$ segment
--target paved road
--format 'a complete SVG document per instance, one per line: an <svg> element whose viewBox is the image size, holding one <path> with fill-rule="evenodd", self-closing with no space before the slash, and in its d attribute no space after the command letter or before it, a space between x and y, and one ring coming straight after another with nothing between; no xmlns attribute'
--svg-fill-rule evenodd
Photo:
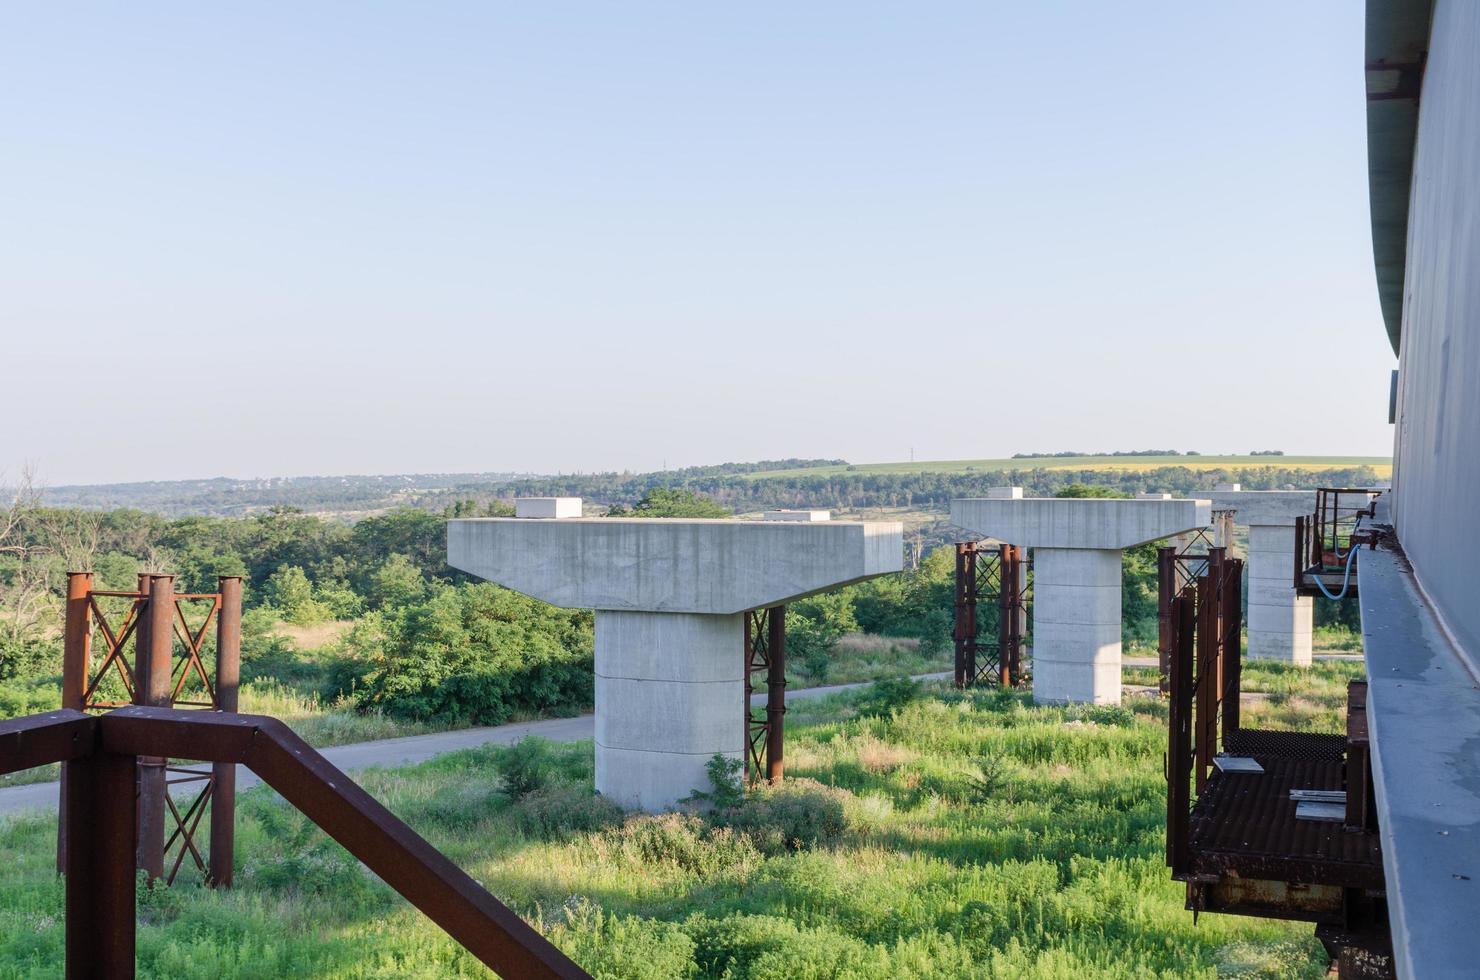
<svg viewBox="0 0 1480 980"><path fill-rule="evenodd" d="M593 715L578 717L535 721L501 726L476 728L337 746L322 750L323 755L341 770L349 771L371 767L397 767L417 764L444 753L489 744L508 745L534 734L561 743L593 738L594 733ZM54 809L57 802L57 783L49 782L0 789L0 816L24 811ZM789 699L815 698L867 685L855 683L789 691ZM255 785L261 780L244 768L238 767L237 788L244 789ZM1157 658L1125 657L1122 664L1129 667L1156 667ZM1316 654L1318 660L1361 660L1361 654ZM943 680L953 676L948 672L916 675L919 680ZM758 706L765 704L765 694L758 692L752 703ZM1155 689L1128 688L1134 693L1145 693Z"/></svg>
<svg viewBox="0 0 1480 980"><path fill-rule="evenodd" d="M351 744L323 749L322 753L332 764L345 771L376 767L399 767L417 764L444 753L491 744L508 745L532 735L560 742L570 742L593 738L594 732L593 716L588 714L576 717L543 720L490 727L483 727ZM57 806L58 789L56 781L0 789L0 816L27 811L50 810ZM867 685L862 682L789 691L788 700L815 698ZM256 786L261 781L252 773L239 765L237 779L238 790ZM949 679L952 675L947 672L916 675L919 680ZM764 706L766 695L759 691L752 699L753 706Z"/></svg>

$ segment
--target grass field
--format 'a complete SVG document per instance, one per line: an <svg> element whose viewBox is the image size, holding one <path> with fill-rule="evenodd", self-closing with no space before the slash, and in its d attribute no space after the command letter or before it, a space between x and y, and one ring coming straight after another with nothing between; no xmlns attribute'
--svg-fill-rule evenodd
<svg viewBox="0 0 1480 980"><path fill-rule="evenodd" d="M1208 914L1195 922L1163 865L1165 707L1157 698L1131 698L1124 707L1034 708L1023 693L935 688L914 696L881 688L792 706L788 716L788 788L718 815L621 816L591 793L591 743L520 750L492 748L449 755L417 768L364 774L368 789L601 978L1108 977L1320 977L1326 964L1309 926ZM141 893L139 967L145 977L431 977L487 975L452 943L268 790L245 793L240 809L238 888L220 894L186 884ZM24 817L0 823L0 977L55 977L61 974L62 890L52 868L55 827L50 818ZM1307 671L1264 664L1244 676L1272 694L1245 709L1249 723L1337 729L1347 679L1360 674L1360 664L1331 663ZM509 783L497 774L501 767L527 778ZM534 786L516 799L509 786Z"/></svg>
<svg viewBox="0 0 1480 980"><path fill-rule="evenodd" d="M884 474L998 472L1009 470L1112 470L1136 472L1171 466L1184 467L1196 470L1257 468L1270 466L1317 471L1321 470L1370 466L1383 478L1391 476L1391 457L1347 456L1230 456L1118 456L1032 457L1012 459L948 460L908 462L871 463L784 470L761 471L746 475L748 479L758 480L804 476L830 476L847 473Z"/></svg>

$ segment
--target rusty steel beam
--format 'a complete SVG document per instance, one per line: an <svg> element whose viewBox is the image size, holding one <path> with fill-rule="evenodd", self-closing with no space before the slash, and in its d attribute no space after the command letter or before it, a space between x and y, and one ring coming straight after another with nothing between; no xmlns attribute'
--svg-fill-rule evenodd
<svg viewBox="0 0 1480 980"><path fill-rule="evenodd" d="M222 576L217 581L222 603L217 618L217 638L215 695L218 709L224 712L235 713L238 708L240 665L242 594L242 579L237 576ZM232 886L234 872L235 762L219 762L212 765L213 783L210 816L210 842L209 881L217 887Z"/></svg>
<svg viewBox="0 0 1480 980"><path fill-rule="evenodd" d="M963 688L974 681L975 667L976 603L976 541L956 543L954 623L953 637L954 643L954 684L958 689Z"/></svg>
<svg viewBox="0 0 1480 980"><path fill-rule="evenodd" d="M135 976L135 851L136 811L132 804L136 780L135 758L100 753L64 762L69 784L66 820L68 830L65 893L65 922L66 978L78 978ZM91 725L98 725L98 719L86 718Z"/></svg>
<svg viewBox="0 0 1480 980"><path fill-rule="evenodd" d="M148 601L142 613L138 631L137 696L141 705L166 708L170 703L175 608L173 575L150 575L148 586ZM164 876L164 852L166 829L167 753L142 754L138 761L138 820L137 867L146 872L151 882Z"/></svg>
<svg viewBox="0 0 1480 980"><path fill-rule="evenodd" d="M1172 666L1174 625L1173 620L1173 600L1177 593L1176 547L1164 547L1158 549L1158 641L1159 693L1164 696L1170 695L1170 675Z"/></svg>
<svg viewBox="0 0 1480 980"><path fill-rule="evenodd" d="M91 625L89 594L92 588L93 577L91 572L69 572L67 576L67 593L65 606L61 706L65 709L80 711L84 708L88 683ZM57 870L62 873L65 869L67 799L69 778L65 765L60 776L59 791L57 854Z"/></svg>
<svg viewBox="0 0 1480 980"><path fill-rule="evenodd" d="M999 612L998 672L1001 687L1016 687L1022 683L1021 656L1025 607L1023 588L1024 570L1023 549L1017 545L1003 544L999 547L999 588L998 592Z"/></svg>
<svg viewBox="0 0 1480 980"><path fill-rule="evenodd" d="M768 660L768 684L766 748L766 778L773 786L782 783L784 771L783 748L786 679L785 674L785 622L786 606L774 606L769 610L767 650Z"/></svg>
<svg viewBox="0 0 1480 980"><path fill-rule="evenodd" d="M1243 561L1236 559L1226 559L1223 564L1226 571L1223 591L1221 595L1223 632L1221 645L1222 651L1221 721L1222 725L1222 736L1225 741L1230 733L1238 731L1241 725L1240 711L1242 652L1242 585Z"/></svg>
<svg viewBox="0 0 1480 980"><path fill-rule="evenodd" d="M51 712L0 721L0 775L83 757L92 752L95 741L96 719L75 710L64 709Z"/></svg>
<svg viewBox="0 0 1480 980"><path fill-rule="evenodd" d="M1194 639L1197 612L1195 598L1183 592L1173 596L1169 627L1168 647L1170 652L1169 691L1169 742L1167 758L1168 812L1166 841L1168 862L1174 878L1182 880L1191 872L1190 836L1191 772L1194 765L1192 711L1193 707Z"/></svg>
<svg viewBox="0 0 1480 980"><path fill-rule="evenodd" d="M139 707L120 709L100 719L103 750L119 754L188 755L214 762L242 762L481 961L508 977L583 978L589 976L534 930L280 722L271 718Z"/></svg>

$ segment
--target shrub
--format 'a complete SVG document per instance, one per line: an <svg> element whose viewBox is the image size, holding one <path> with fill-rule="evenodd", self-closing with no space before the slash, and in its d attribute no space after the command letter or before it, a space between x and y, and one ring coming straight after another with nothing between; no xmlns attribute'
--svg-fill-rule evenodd
<svg viewBox="0 0 1480 980"><path fill-rule="evenodd" d="M519 800L544 787L548 781L551 766L549 741L538 737L529 736L501 751L494 759L494 766L502 778L506 790L512 798Z"/></svg>
<svg viewBox="0 0 1480 980"><path fill-rule="evenodd" d="M634 817L611 833L611 840L630 860L642 864L670 865L686 872L708 878L738 864L749 864L757 858L757 851L748 839L722 827L711 827L694 814L669 813L660 815Z"/></svg>
<svg viewBox="0 0 1480 980"><path fill-rule="evenodd" d="M807 850L836 843L848 829L844 803L846 792L803 778L793 778L774 788L756 788L740 806L715 811L711 816L712 821L748 838L760 853L771 855Z"/></svg>
<svg viewBox="0 0 1480 980"><path fill-rule="evenodd" d="M544 840L564 840L576 834L605 830L622 822L624 812L617 804L596 794L591 787L563 781L553 781L525 794L511 811L521 833Z"/></svg>
<svg viewBox="0 0 1480 980"><path fill-rule="evenodd" d="M694 943L678 925L635 916L618 916L605 913L598 907L582 899L565 908L566 921L551 929L550 938L598 980L678 980L696 975L697 967L694 961Z"/></svg>
<svg viewBox="0 0 1480 980"><path fill-rule="evenodd" d="M708 792L696 790L688 800L707 803L718 811L741 806L746 799L743 783L744 759L726 757L720 753L716 753L706 764L706 772L712 788Z"/></svg>
<svg viewBox="0 0 1480 980"><path fill-rule="evenodd" d="M855 703L860 714L866 716L886 716L903 707L919 699L923 688L919 682L907 677L878 680L865 689Z"/></svg>

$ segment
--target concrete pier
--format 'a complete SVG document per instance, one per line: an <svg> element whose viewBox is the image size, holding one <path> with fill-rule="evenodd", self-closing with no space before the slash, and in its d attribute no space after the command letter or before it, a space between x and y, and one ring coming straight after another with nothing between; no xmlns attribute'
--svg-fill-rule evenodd
<svg viewBox="0 0 1480 980"><path fill-rule="evenodd" d="M1212 512L1208 500L1057 498L1000 499L976 498L951 502L951 522L979 534L1033 549L1034 579L1032 635L1033 696L1040 703L1119 703L1121 695L1121 550L1207 525Z"/></svg>
<svg viewBox="0 0 1480 980"><path fill-rule="evenodd" d="M738 759L745 753L743 614L903 568L902 526L896 522L825 521L809 515L806 520L548 519L491 518L448 521L448 564L557 606L595 609L595 773L597 790L625 807L653 811L669 810L696 791L710 788L705 766L716 753Z"/></svg>
<svg viewBox="0 0 1480 980"><path fill-rule="evenodd" d="M1214 491L1210 495L1215 511L1233 511L1233 522L1248 527L1247 572L1248 576L1247 657L1277 660L1308 666L1312 663L1313 600L1294 593L1294 525L1296 517L1312 515L1317 500L1314 491Z"/></svg>

